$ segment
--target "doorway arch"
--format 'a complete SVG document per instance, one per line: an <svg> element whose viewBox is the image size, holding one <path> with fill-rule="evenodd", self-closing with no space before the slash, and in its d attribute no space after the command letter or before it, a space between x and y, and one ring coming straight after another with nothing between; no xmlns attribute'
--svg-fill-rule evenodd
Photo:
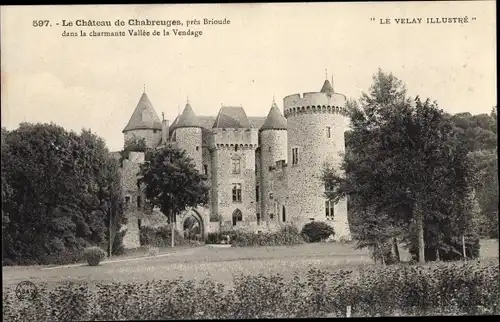
<svg viewBox="0 0 500 322"><path fill-rule="evenodd" d="M240 209L237 209L233 212L232 217L233 226L236 226L237 224L237 222L242 221L242 213Z"/></svg>
<svg viewBox="0 0 500 322"><path fill-rule="evenodd" d="M185 215L182 222L182 227L184 234L184 239L197 240L203 240L205 231L203 220L199 213L194 210L189 210Z"/></svg>

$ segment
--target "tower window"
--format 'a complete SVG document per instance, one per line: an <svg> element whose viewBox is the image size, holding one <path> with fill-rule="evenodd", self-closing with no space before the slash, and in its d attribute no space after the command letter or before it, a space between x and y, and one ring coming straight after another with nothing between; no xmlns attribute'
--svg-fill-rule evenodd
<svg viewBox="0 0 500 322"><path fill-rule="evenodd" d="M331 138L331 127L326 127L326 134L327 138Z"/></svg>
<svg viewBox="0 0 500 322"><path fill-rule="evenodd" d="M235 174L239 174L241 170L241 164L240 159L234 158L236 159L232 159L232 173Z"/></svg>
<svg viewBox="0 0 500 322"><path fill-rule="evenodd" d="M138 228L140 229L142 226L142 220L140 219L138 219Z"/></svg>
<svg viewBox="0 0 500 322"><path fill-rule="evenodd" d="M241 185L242 184L237 183L233 184L232 193L233 202L241 202L242 198L241 197L242 192Z"/></svg>
<svg viewBox="0 0 500 322"><path fill-rule="evenodd" d="M272 149L271 148L270 146L268 149L270 153Z"/></svg>
<svg viewBox="0 0 500 322"><path fill-rule="evenodd" d="M274 218L274 214L272 213L271 214L270 212L269 217L271 220Z"/></svg>
<svg viewBox="0 0 500 322"><path fill-rule="evenodd" d="M292 148L292 165L294 165L298 164L298 148Z"/></svg>
<svg viewBox="0 0 500 322"><path fill-rule="evenodd" d="M260 219L261 221L260 213L257 213L257 225L260 225Z"/></svg>
<svg viewBox="0 0 500 322"><path fill-rule="evenodd" d="M140 208L141 208L142 204L142 200L141 196L137 196L137 207Z"/></svg>
<svg viewBox="0 0 500 322"><path fill-rule="evenodd" d="M130 200L130 196L126 196L125 199L125 207L127 208L129 206Z"/></svg>
<svg viewBox="0 0 500 322"><path fill-rule="evenodd" d="M199 151L199 146L196 146L196 151Z"/></svg>
<svg viewBox="0 0 500 322"><path fill-rule="evenodd" d="M283 206L282 211L282 221L285 222L286 222L286 213L285 206Z"/></svg>
<svg viewBox="0 0 500 322"><path fill-rule="evenodd" d="M325 209L326 219L329 220L333 220L334 216L334 204L332 201L328 200L326 201L325 202Z"/></svg>
<svg viewBox="0 0 500 322"><path fill-rule="evenodd" d="M204 174L207 175L208 173L208 165L204 164L203 166Z"/></svg>
<svg viewBox="0 0 500 322"><path fill-rule="evenodd" d="M256 202L259 202L260 188L259 186L256 186Z"/></svg>

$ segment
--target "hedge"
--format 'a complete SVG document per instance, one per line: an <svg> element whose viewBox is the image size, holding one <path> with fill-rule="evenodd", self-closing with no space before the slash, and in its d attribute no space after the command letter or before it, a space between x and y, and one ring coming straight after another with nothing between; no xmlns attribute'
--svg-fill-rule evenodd
<svg viewBox="0 0 500 322"><path fill-rule="evenodd" d="M115 320L214 319L332 317L345 317L347 306L351 306L352 317L366 317L396 315L412 315L499 314L499 262L484 265L477 262L459 262L455 263L435 263L423 266L373 266L358 272L345 271L329 272L312 269L303 277L297 274L289 280L280 275L266 276L262 275L234 277L234 287L230 288L208 279L198 282L179 279L171 281L152 281L141 283L100 283L93 285L83 283L66 283L49 290L46 285L38 286L38 296L33 300L20 301L15 296L15 288L4 289L3 302L4 319L10 321Z"/></svg>
<svg viewBox="0 0 500 322"><path fill-rule="evenodd" d="M209 233L205 242L208 244L221 244L223 240L226 240L225 236L229 236L230 242L234 247L257 246L278 246L304 244L304 240L298 230L298 229L293 226L285 226L276 232L269 232L257 233L234 230Z"/></svg>

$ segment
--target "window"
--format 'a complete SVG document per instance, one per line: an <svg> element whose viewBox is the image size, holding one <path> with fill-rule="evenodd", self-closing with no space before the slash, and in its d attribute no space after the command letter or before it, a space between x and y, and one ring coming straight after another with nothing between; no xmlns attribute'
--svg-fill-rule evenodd
<svg viewBox="0 0 500 322"><path fill-rule="evenodd" d="M239 151L238 150L238 145L235 145L235 152Z"/></svg>
<svg viewBox="0 0 500 322"><path fill-rule="evenodd" d="M126 196L125 199L125 207L128 207L130 202L130 196Z"/></svg>
<svg viewBox="0 0 500 322"><path fill-rule="evenodd" d="M260 192L259 186L256 186L256 202L259 202L259 198Z"/></svg>
<svg viewBox="0 0 500 322"><path fill-rule="evenodd" d="M232 193L233 202L241 202L241 184L237 183L238 184L233 184Z"/></svg>
<svg viewBox="0 0 500 322"><path fill-rule="evenodd" d="M233 212L232 216L233 222L233 226L236 226L238 221L239 222L242 221L242 214L240 210L238 209L237 209Z"/></svg>
<svg viewBox="0 0 500 322"><path fill-rule="evenodd" d="M274 214L272 213L271 214L270 212L269 217L271 220L274 218Z"/></svg>
<svg viewBox="0 0 500 322"><path fill-rule="evenodd" d="M283 206L282 209L282 218L283 222L286 222L286 213L285 206Z"/></svg>
<svg viewBox="0 0 500 322"><path fill-rule="evenodd" d="M236 159L232 159L232 173L235 174L239 174L241 169L241 165L240 160L239 158L234 158Z"/></svg>
<svg viewBox="0 0 500 322"><path fill-rule="evenodd" d="M199 146L196 146L196 151L199 151Z"/></svg>
<svg viewBox="0 0 500 322"><path fill-rule="evenodd" d="M260 219L261 221L260 214L260 213L257 213L257 225L260 225Z"/></svg>
<svg viewBox="0 0 500 322"><path fill-rule="evenodd" d="M203 166L204 174L207 175L208 173L208 165L204 164Z"/></svg>
<svg viewBox="0 0 500 322"><path fill-rule="evenodd" d="M138 228L140 229L142 225L142 220L140 219L138 219Z"/></svg>
<svg viewBox="0 0 500 322"><path fill-rule="evenodd" d="M270 147L268 149L270 153L272 150L272 148Z"/></svg>
<svg viewBox="0 0 500 322"><path fill-rule="evenodd" d="M333 220L334 216L334 203L331 201L327 200L326 202L325 200L325 207L326 219L329 220Z"/></svg>
<svg viewBox="0 0 500 322"><path fill-rule="evenodd" d="M141 196L137 196L137 206L139 209L142 205L142 200Z"/></svg>
<svg viewBox="0 0 500 322"><path fill-rule="evenodd" d="M292 165L294 165L298 164L298 148L292 148Z"/></svg>
<svg viewBox="0 0 500 322"><path fill-rule="evenodd" d="M327 138L331 138L331 127L326 127L326 132Z"/></svg>

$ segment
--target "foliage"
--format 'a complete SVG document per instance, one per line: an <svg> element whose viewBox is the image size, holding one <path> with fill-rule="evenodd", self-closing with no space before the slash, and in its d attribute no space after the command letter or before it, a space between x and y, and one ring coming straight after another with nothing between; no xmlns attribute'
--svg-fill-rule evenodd
<svg viewBox="0 0 500 322"><path fill-rule="evenodd" d="M216 232L208 234L206 241L207 244L220 244L226 240L226 236L229 236L230 243L235 247L258 246L269 246L292 245L303 244L304 240L296 227L292 226L285 226L277 232L269 233L271 232L257 233L234 230Z"/></svg>
<svg viewBox="0 0 500 322"><path fill-rule="evenodd" d="M140 283L101 283L91 286L86 284L66 283L50 290L43 285L39 286L39 295L34 301L20 302L15 296L13 288L6 288L3 297L3 311L5 320L11 321L126 320L215 319L298 318L346 317L346 306L352 306L352 317L368 317L398 315L458 315L499 314L499 269L498 262L487 265L474 262L446 264L442 263L423 266L372 266L358 272L344 271L329 272L312 269L305 274L296 273L291 279L280 275L234 276L234 287L230 288L209 279L195 281L182 279L151 281Z"/></svg>
<svg viewBox="0 0 500 322"><path fill-rule="evenodd" d="M94 247L96 246L92 247L89 247L84 250L84 255L88 264L91 266L97 266L102 260L106 258L106 252L101 249L100 247Z"/></svg>
<svg viewBox="0 0 500 322"><path fill-rule="evenodd" d="M145 226L140 226L140 245L143 246L149 245L157 247L171 247L171 225L161 226L156 228ZM175 240L177 245L184 245L185 241L182 234L175 230Z"/></svg>
<svg viewBox="0 0 500 322"><path fill-rule="evenodd" d="M334 235L334 230L331 226L324 222L315 221L306 224L302 229L301 234L308 236L308 241L313 243L322 241L326 239L332 235Z"/></svg>
<svg viewBox="0 0 500 322"><path fill-rule="evenodd" d="M171 145L161 149L147 151L145 158L145 162L141 165L139 184L145 185L145 192L147 200L152 206L157 207L167 216L169 221L176 216L189 208L207 204L209 188L207 177L198 171L192 159L187 155L185 151Z"/></svg>
<svg viewBox="0 0 500 322"><path fill-rule="evenodd" d="M62 127L52 124L36 124L22 123L20 127L12 131L2 130L2 207L3 217L9 220L3 222L3 246L4 256L16 264L48 264L55 261L81 258L82 251L86 246L107 243L110 221L115 229L126 222L120 207L121 201L118 166L109 153L102 139L86 130L82 130L81 134L65 131ZM112 220L108 220L111 213Z"/></svg>
<svg viewBox="0 0 500 322"><path fill-rule="evenodd" d="M391 74L385 74L380 70L374 77L374 83L368 94L363 94L359 102L349 102L349 109L351 130L348 136L346 153L343 157L340 173L326 164L323 178L327 190L326 197L335 201L347 196L350 203L349 208L355 212L355 235L360 247L376 248L394 238L409 244L412 239L425 241L424 234L433 247L447 247L446 242L463 234L472 234L471 205L470 198L476 179L467 151L455 138L453 130L454 125L438 107L428 99L424 102L418 97L412 99L406 96L406 90L402 82Z"/></svg>

